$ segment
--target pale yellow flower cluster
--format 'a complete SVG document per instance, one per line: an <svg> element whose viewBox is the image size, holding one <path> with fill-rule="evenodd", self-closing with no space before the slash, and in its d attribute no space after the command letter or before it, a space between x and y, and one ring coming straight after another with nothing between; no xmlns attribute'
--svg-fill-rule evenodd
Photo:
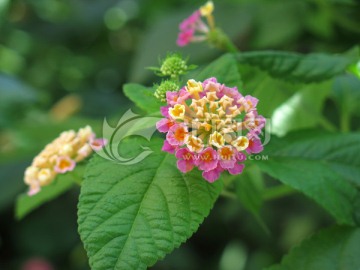
<svg viewBox="0 0 360 270"><path fill-rule="evenodd" d="M105 143L105 139L96 139L95 134L90 126L83 127L77 133L73 130L62 132L59 137L45 147L45 149L40 152L40 154L33 159L32 165L27 168L25 172L24 181L30 187L28 194L33 195L39 192L42 187L48 185L53 182L57 174L62 174L71 171L75 168L77 162L81 161L90 155L94 150L96 151L101 149Z"/></svg>

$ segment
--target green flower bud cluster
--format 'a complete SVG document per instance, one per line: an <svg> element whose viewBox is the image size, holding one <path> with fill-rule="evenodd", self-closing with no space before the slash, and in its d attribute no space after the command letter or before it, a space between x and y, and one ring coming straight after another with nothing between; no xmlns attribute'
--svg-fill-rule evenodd
<svg viewBox="0 0 360 270"><path fill-rule="evenodd" d="M163 76L168 76L172 78L176 78L181 75L185 74L188 70L188 67L186 61L182 59L181 55L177 54L171 54L166 57L162 63L161 68L160 66L160 71Z"/></svg>
<svg viewBox="0 0 360 270"><path fill-rule="evenodd" d="M162 102L166 102L166 92L169 91L177 91L179 90L179 86L176 82L169 80L164 80L166 81L162 81L160 85L155 85L156 90L155 91L154 96Z"/></svg>
<svg viewBox="0 0 360 270"><path fill-rule="evenodd" d="M162 81L160 85L154 85L155 89L154 96L162 102L166 102L166 91L179 91L180 87L180 77L185 74L189 71L196 68L196 65L187 65L187 59L183 59L182 55L178 53L169 53L164 60L160 60L160 67L149 67L149 69L154 71L157 76L164 77L168 77L169 79Z"/></svg>

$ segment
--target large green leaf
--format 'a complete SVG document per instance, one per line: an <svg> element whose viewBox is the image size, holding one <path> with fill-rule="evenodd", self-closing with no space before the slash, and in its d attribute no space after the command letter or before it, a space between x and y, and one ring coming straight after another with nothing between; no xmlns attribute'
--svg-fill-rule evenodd
<svg viewBox="0 0 360 270"><path fill-rule="evenodd" d="M360 229L351 227L341 226L337 226L321 231L314 235L309 239L304 241L297 247L291 250L289 254L285 256L280 264L266 269L268 270L291 270L295 269L318 270L351 270L360 269L360 258L358 255L360 247Z"/></svg>
<svg viewBox="0 0 360 270"><path fill-rule="evenodd" d="M312 54L303 55L296 53L276 51L259 51L257 52L251 52L239 53L237 56L238 61L242 64L246 64L258 67L262 70L267 71L270 75L280 79L306 83L326 80L333 77L338 74L343 73L346 69L353 61L351 58L339 55L331 55L314 53Z"/></svg>
<svg viewBox="0 0 360 270"><path fill-rule="evenodd" d="M295 85L292 83L284 81L271 77L265 72L260 70L255 67L250 66L246 65L240 65L239 70L243 81L246 82L244 89L242 92L243 95L251 95L259 99L259 102L257 106L258 112L266 117L270 117L275 109L279 107L283 103L287 101L292 96L300 89L301 85Z"/></svg>
<svg viewBox="0 0 360 270"><path fill-rule="evenodd" d="M90 264L93 270L106 269L145 269L150 266L176 248L196 231L203 220L209 213L222 188L222 182L218 181L211 185L202 178L197 170L186 174L180 173L176 167L176 161L175 156L160 152L161 144L158 140L153 140L150 146L155 152L138 164L127 166L110 162L97 156L91 160L87 168L81 191L78 214L79 231L90 259ZM134 148L137 143L133 141L120 147L128 155L136 155Z"/></svg>
<svg viewBox="0 0 360 270"><path fill-rule="evenodd" d="M80 182L85 166L79 164L74 171L70 173L62 174L64 175L58 175L54 182L51 184L42 188L40 192L33 196L28 196L27 194L23 194L19 196L16 202L16 218L21 219L34 210L39 207L43 204L59 196L74 186L76 182Z"/></svg>
<svg viewBox="0 0 360 270"><path fill-rule="evenodd" d="M214 61L207 66L202 70L198 72L191 73L192 78L194 79L203 81L204 80L211 77L216 77L219 82L225 84L230 87L234 87L234 86L238 87L240 92L242 88L242 83L241 79L240 74L237 67L237 62L233 55L229 54L225 54Z"/></svg>
<svg viewBox="0 0 360 270"><path fill-rule="evenodd" d="M124 90L124 94L140 108L146 112L149 113L154 113L159 112L161 104L161 102L154 97L154 90L151 88L146 87L138 84L134 84L133 83L129 84L125 84L123 90Z"/></svg>
<svg viewBox="0 0 360 270"><path fill-rule="evenodd" d="M277 108L274 111L271 118L272 133L273 133L279 136L283 136L290 131L307 128L315 127L322 120L322 111L325 100L330 92L331 82L327 81L320 84L310 84L303 87Z"/></svg>
<svg viewBox="0 0 360 270"><path fill-rule="evenodd" d="M301 191L321 205L342 224L354 224L355 222L353 217L357 209L354 205L355 201L358 196L358 191L355 186L360 184L360 158L358 154L360 150L360 133L348 134L326 134L314 132L299 132L280 139L272 138L269 145L265 147L264 155L268 155L268 160L260 161L257 163L263 171L276 178L297 190Z"/></svg>

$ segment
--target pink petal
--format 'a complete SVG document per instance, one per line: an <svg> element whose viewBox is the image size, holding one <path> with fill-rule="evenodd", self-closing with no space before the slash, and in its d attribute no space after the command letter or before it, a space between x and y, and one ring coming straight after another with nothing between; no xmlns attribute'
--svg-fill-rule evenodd
<svg viewBox="0 0 360 270"><path fill-rule="evenodd" d="M182 31L188 30L190 28L194 28L195 23L200 19L200 12L197 10L187 18L182 21L179 26L179 29Z"/></svg>
<svg viewBox="0 0 360 270"><path fill-rule="evenodd" d="M258 139L253 139L249 141L249 145L247 149L246 150L247 153L250 154L255 153L259 153L263 151L263 146L260 140Z"/></svg>
<svg viewBox="0 0 360 270"><path fill-rule="evenodd" d="M164 106L160 107L161 114L165 117L169 118L170 116L169 117L169 113L168 111L170 106Z"/></svg>
<svg viewBox="0 0 360 270"><path fill-rule="evenodd" d="M258 103L258 99L250 95L246 95L245 98L246 101L250 101L251 102L253 107L256 107Z"/></svg>
<svg viewBox="0 0 360 270"><path fill-rule="evenodd" d="M170 144L169 144L167 140L165 140L162 148L162 151L167 152L171 154L174 154L176 149L176 147L175 147Z"/></svg>
<svg viewBox="0 0 360 270"><path fill-rule="evenodd" d="M236 175L242 173L243 170L245 166L246 165L242 164L236 163L233 168L228 169L228 172L233 175Z"/></svg>
<svg viewBox="0 0 360 270"><path fill-rule="evenodd" d="M209 147L208 147L199 154L199 158L195 161L199 169L204 171L206 172L212 170L216 168L218 164L217 153L215 150Z"/></svg>
<svg viewBox="0 0 360 270"><path fill-rule="evenodd" d="M58 173L65 173L69 171L71 171L75 168L76 164L76 162L68 157L66 156L61 156L57 158L56 166L55 164L54 169L54 171ZM62 161L64 161L70 164L66 167L65 168L61 168L60 166Z"/></svg>
<svg viewBox="0 0 360 270"><path fill-rule="evenodd" d="M217 180L220 176L220 175L223 170L223 169L219 168L221 167L219 165L218 167L212 170L206 172L205 170L202 174L202 175L204 179L211 183L212 183Z"/></svg>
<svg viewBox="0 0 360 270"><path fill-rule="evenodd" d="M233 168L235 164L236 160L235 159L231 159L229 160L220 160L219 163L222 168L226 169Z"/></svg>
<svg viewBox="0 0 360 270"><path fill-rule="evenodd" d="M222 93L234 99L235 101L241 98L242 98L242 96L239 92L237 88L237 87L232 88L224 86L221 90L222 90Z"/></svg>
<svg viewBox="0 0 360 270"><path fill-rule="evenodd" d="M194 156L192 152L191 152L186 148L182 148L178 150L177 149L175 156L177 157L175 158L181 159L185 159L185 160L189 159L188 157L189 153L191 157L193 160L193 156Z"/></svg>
<svg viewBox="0 0 360 270"><path fill-rule="evenodd" d="M177 41L177 45L181 47L183 47L189 44L194 36L194 32L195 33L193 29L189 29L179 33Z"/></svg>
<svg viewBox="0 0 360 270"><path fill-rule="evenodd" d="M236 160L242 162L246 160L246 155L244 153L240 152L239 151L236 155Z"/></svg>
<svg viewBox="0 0 360 270"><path fill-rule="evenodd" d="M185 136L187 135L184 135L184 138L180 138L180 139L175 137L177 132L180 130L182 130L179 132L183 132L185 133L187 132L187 128L185 125L181 124L174 124L169 130L166 136L167 141L172 145L175 146L180 146L184 144Z"/></svg>
<svg viewBox="0 0 360 270"><path fill-rule="evenodd" d="M99 139L94 139L90 141L90 145L91 147L94 151L98 151L102 149L108 142L107 139L103 138L97 138Z"/></svg>
<svg viewBox="0 0 360 270"><path fill-rule="evenodd" d="M29 195L27 196L33 196L38 193L41 191L39 190L41 190L39 185L35 185L37 186L31 186L27 194Z"/></svg>
<svg viewBox="0 0 360 270"><path fill-rule="evenodd" d="M156 128L157 128L159 132L165 133L169 131L169 129L173 124L173 122L166 118L164 118L162 119L156 123Z"/></svg>
<svg viewBox="0 0 360 270"><path fill-rule="evenodd" d="M190 162L186 160L178 160L177 162L177 166L180 171L184 173L191 171L194 167L194 166L193 162Z"/></svg>

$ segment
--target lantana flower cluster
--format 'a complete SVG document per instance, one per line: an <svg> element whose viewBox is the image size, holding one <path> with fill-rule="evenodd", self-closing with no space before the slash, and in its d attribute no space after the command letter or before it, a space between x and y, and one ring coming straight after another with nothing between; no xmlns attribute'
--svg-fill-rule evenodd
<svg viewBox="0 0 360 270"><path fill-rule="evenodd" d="M263 147L259 137L265 125L265 118L257 113L256 107L259 100L249 95L242 96L236 87L231 88L217 82L217 78L210 78L201 83L194 80L189 80L186 86L177 92L166 92L167 106L161 107L161 112L164 118L157 122L157 129L167 135L162 150L174 154L177 159L177 168L184 173L189 172L195 167L202 171L202 176L211 183L218 179L223 171L227 171L235 176L243 171L246 154L258 153L262 151Z"/></svg>
<svg viewBox="0 0 360 270"><path fill-rule="evenodd" d="M181 22L179 26L180 32L178 36L177 43L178 46L182 47L187 45L191 42L200 42L206 40L208 35L209 31L215 27L214 19L212 13L214 9L214 5L211 0L194 12L187 18ZM202 17L206 17L207 21L207 25L202 19Z"/></svg>
<svg viewBox="0 0 360 270"><path fill-rule="evenodd" d="M40 153L40 154L33 159L31 166L28 167L25 172L24 181L29 187L28 195L32 196L39 192L43 186L48 185L53 182L57 174L62 174L74 170L76 163L81 161L88 157L94 150L97 151L101 149L106 143L106 139L96 138L95 134L90 126L83 127L77 133L73 130L62 132L59 137L46 146Z"/></svg>

